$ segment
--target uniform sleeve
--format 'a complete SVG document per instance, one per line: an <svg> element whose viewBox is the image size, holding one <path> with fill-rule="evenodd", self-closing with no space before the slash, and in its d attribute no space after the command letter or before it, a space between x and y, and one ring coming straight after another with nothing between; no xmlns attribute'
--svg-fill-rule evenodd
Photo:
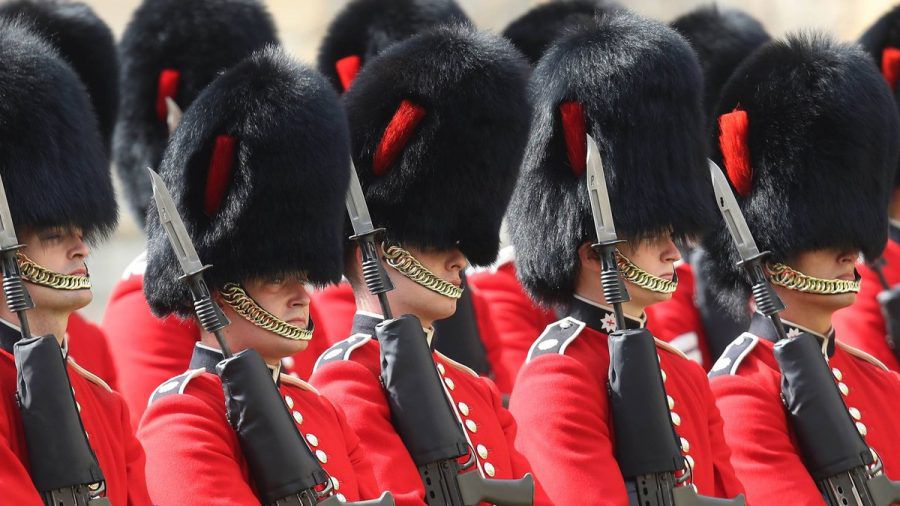
<svg viewBox="0 0 900 506"><path fill-rule="evenodd" d="M518 426L514 417L503 405L501 396L498 388L494 383L489 380L484 380L489 386L491 398L491 402L501 427L506 438L510 454L510 458L513 468L513 476L517 479L522 477L527 473L531 474L535 481L535 487L534 506L553 505L550 501L538 480L528 460L515 446Z"/></svg>
<svg viewBox="0 0 900 506"><path fill-rule="evenodd" d="M524 366L518 378L510 403L510 409L518 424L516 447L529 461L537 479L553 504L627 504L628 500L623 480L614 456L607 398L604 387L594 379L595 374L573 358L562 355L547 355L535 359Z"/></svg>
<svg viewBox="0 0 900 506"><path fill-rule="evenodd" d="M329 364L316 370L311 379L311 383L334 404L342 408L349 424L358 434L362 451L369 457L378 489L392 491L397 506L424 506L424 488L416 466L391 422L389 408L378 378L361 364L347 360Z"/></svg>
<svg viewBox="0 0 900 506"><path fill-rule="evenodd" d="M881 290L881 286L874 272L866 266L859 264L857 266L862 278L860 291L853 305L836 312L833 317L833 323L837 335L841 341L866 352L874 356L892 370L900 372L900 364L888 344L886 324L882 313L881 306L876 297Z"/></svg>
<svg viewBox="0 0 900 506"><path fill-rule="evenodd" d="M487 359L490 365L494 382L503 394L508 396L512 392L513 377L503 360L503 348L498 336L488 304L478 289L470 286L473 305L476 317L479 334L486 351Z"/></svg>
<svg viewBox="0 0 900 506"><path fill-rule="evenodd" d="M732 375L713 378L711 384L718 408L723 417L725 440L731 449L733 466L747 493L747 503L754 505L785 504L801 506L822 506L823 499L802 461L788 431L788 423L778 393L768 391L762 386L748 378Z"/></svg>
<svg viewBox="0 0 900 506"><path fill-rule="evenodd" d="M146 476L151 499L158 506L227 506L260 505L259 500L249 485L247 472L237 457L240 453L239 442L224 417L224 411L218 411L200 399L187 394L174 394L158 400L147 410L138 432L138 438L144 446L146 454Z"/></svg>
<svg viewBox="0 0 900 506"><path fill-rule="evenodd" d="M710 445L712 454L714 470L715 496L725 498L733 498L740 494L745 493L744 488L737 476L732 461L732 453L725 439L723 421L721 414L716 404L715 399L704 377L698 379L698 384L702 385L707 402L709 423Z"/></svg>
<svg viewBox="0 0 900 506"><path fill-rule="evenodd" d="M134 430L131 425L129 412L126 404L120 396L116 395L116 399L119 404L120 420L123 436L126 459L126 468L128 487L128 506L150 506L152 503L150 499L146 481L145 469L146 461L144 450L134 434Z"/></svg>
<svg viewBox="0 0 900 506"><path fill-rule="evenodd" d="M11 442L15 436L11 426L13 422L4 403L0 403L0 490L2 490L4 503L27 506L43 506L43 501L33 485L28 471L22 463L18 456L13 450Z"/></svg>
<svg viewBox="0 0 900 506"><path fill-rule="evenodd" d="M381 491L377 484L371 463L364 449L356 432L350 427L345 414L340 408L334 407L335 412L338 419L343 434L343 438L346 443L349 457L357 481L360 500L376 499L381 495Z"/></svg>

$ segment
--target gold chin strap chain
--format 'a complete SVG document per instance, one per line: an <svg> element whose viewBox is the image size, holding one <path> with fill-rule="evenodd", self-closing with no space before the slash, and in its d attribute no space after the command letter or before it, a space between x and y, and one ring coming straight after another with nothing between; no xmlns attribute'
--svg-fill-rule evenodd
<svg viewBox="0 0 900 506"><path fill-rule="evenodd" d="M658 277L647 272L640 268L623 255L617 252L616 257L618 267L624 279L639 287L643 288L656 293L669 294L675 292L677 285L677 278L670 280Z"/></svg>
<svg viewBox="0 0 900 506"><path fill-rule="evenodd" d="M21 252L17 253L23 280L38 285L60 290L71 291L86 289L91 289L91 282L89 276L76 276L63 274L51 271L35 263Z"/></svg>
<svg viewBox="0 0 900 506"><path fill-rule="evenodd" d="M462 295L463 289L445 281L434 274L424 266L407 251L395 245L388 246L382 244L387 264L408 278L420 285L443 296L453 299L459 299Z"/></svg>
<svg viewBox="0 0 900 506"><path fill-rule="evenodd" d="M806 293L829 295L852 293L858 293L860 289L860 278L858 272L855 280L850 281L838 279L822 279L809 276L797 271L782 263L768 264L768 269L771 274L771 282L776 285Z"/></svg>
<svg viewBox="0 0 900 506"><path fill-rule="evenodd" d="M313 329L303 329L288 323L276 317L258 305L244 290L240 285L233 283L226 283L220 293L225 301L236 313L257 326L284 338L292 340L307 341L311 340L313 335Z"/></svg>

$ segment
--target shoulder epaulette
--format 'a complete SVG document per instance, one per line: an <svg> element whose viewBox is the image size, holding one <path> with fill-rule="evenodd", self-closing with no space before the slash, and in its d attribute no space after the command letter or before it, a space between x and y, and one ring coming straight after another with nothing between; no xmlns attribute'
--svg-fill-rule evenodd
<svg viewBox="0 0 900 506"><path fill-rule="evenodd" d="M316 390L313 386L297 377L282 373L281 372L279 380L283 383L288 384L314 393L320 395L317 389Z"/></svg>
<svg viewBox="0 0 900 506"><path fill-rule="evenodd" d="M148 406L152 405L153 403L162 398L174 394L183 394L189 382L193 379L199 376L206 371L202 368L189 370L162 383L153 391L148 401Z"/></svg>
<svg viewBox="0 0 900 506"><path fill-rule="evenodd" d="M891 370L886 365L875 357L861 350L836 340L836 344L846 351L848 353L860 359L870 363L883 370L887 371Z"/></svg>
<svg viewBox="0 0 900 506"><path fill-rule="evenodd" d="M102 379L98 376L85 369L75 362L75 360L71 356L67 356L67 360L74 370L91 382L96 384L102 387L109 392L113 391L111 387Z"/></svg>
<svg viewBox="0 0 900 506"><path fill-rule="evenodd" d="M456 361L437 351L436 352L442 359L452 366L464 372L476 377L480 376L472 369Z"/></svg>
<svg viewBox="0 0 900 506"><path fill-rule="evenodd" d="M314 366L314 371L327 364L334 362L348 360L353 351L363 346L373 338L367 334L354 334L348 338L333 345L324 352L317 360Z"/></svg>
<svg viewBox="0 0 900 506"><path fill-rule="evenodd" d="M720 376L736 374L739 366L744 359L759 342L759 337L748 333L744 333L739 336L727 346L722 354L713 366L708 375L709 378Z"/></svg>
<svg viewBox="0 0 900 506"><path fill-rule="evenodd" d="M547 326L544 331L534 342L529 350L526 362L529 362L539 356L550 354L564 354L567 347L583 330L587 324L571 317L567 317Z"/></svg>
<svg viewBox="0 0 900 506"><path fill-rule="evenodd" d="M654 337L656 345L661 348L672 353L677 355L687 360L691 360L682 350L670 343L666 342Z"/></svg>

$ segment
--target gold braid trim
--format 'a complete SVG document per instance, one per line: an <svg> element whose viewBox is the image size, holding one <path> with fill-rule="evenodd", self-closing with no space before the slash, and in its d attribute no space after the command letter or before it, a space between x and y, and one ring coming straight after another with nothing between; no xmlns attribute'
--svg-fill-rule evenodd
<svg viewBox="0 0 900 506"><path fill-rule="evenodd" d="M616 259L619 270L624 279L639 287L643 288L656 293L669 294L675 292L677 285L677 279L669 280L658 277L647 272L640 268L623 255L617 252Z"/></svg>
<svg viewBox="0 0 900 506"><path fill-rule="evenodd" d="M284 321L271 314L256 303L244 290L240 285L233 283L226 283L220 293L227 304L239 315L259 327L274 333L279 336L292 340L307 341L311 340L313 334L312 330L299 328Z"/></svg>
<svg viewBox="0 0 900 506"><path fill-rule="evenodd" d="M857 273L857 279L852 281L837 279L824 279L808 276L781 263L767 265L771 275L770 279L773 284L806 293L829 295L852 293L858 293L860 289L860 279Z"/></svg>
<svg viewBox="0 0 900 506"><path fill-rule="evenodd" d="M459 299L463 293L463 289L445 281L434 274L424 266L407 251L395 245L387 246L383 244L382 247L384 251L387 264L403 275L420 285L443 296L453 299Z"/></svg>
<svg viewBox="0 0 900 506"><path fill-rule="evenodd" d="M60 290L72 291L92 288L89 276L76 276L63 274L51 271L39 265L30 259L21 252L17 252L22 278L26 281L38 285Z"/></svg>

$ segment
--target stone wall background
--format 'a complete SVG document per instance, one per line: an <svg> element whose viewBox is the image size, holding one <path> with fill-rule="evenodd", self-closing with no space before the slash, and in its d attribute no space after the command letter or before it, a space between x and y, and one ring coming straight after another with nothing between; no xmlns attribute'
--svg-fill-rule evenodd
<svg viewBox="0 0 900 506"><path fill-rule="evenodd" d="M853 40L879 16L893 6L895 2L888 0L724 0L717 4L742 8L761 20L772 35L777 36L800 29L812 28L830 30L842 39ZM283 45L301 61L314 62L319 42L329 22L348 0L265 0L278 26ZM94 282L94 301L84 312L89 319L97 320L101 318L112 287L128 264L143 249L144 238L123 203L119 228L110 241L98 247L93 253L89 261ZM532 6L542 2L533 0L457 0L477 25L485 29L499 32L512 20ZM620 3L643 15L667 22L696 6L711 3L703 0L619 0ZM110 25L119 38L139 0L82 0L92 6L100 17Z"/></svg>

